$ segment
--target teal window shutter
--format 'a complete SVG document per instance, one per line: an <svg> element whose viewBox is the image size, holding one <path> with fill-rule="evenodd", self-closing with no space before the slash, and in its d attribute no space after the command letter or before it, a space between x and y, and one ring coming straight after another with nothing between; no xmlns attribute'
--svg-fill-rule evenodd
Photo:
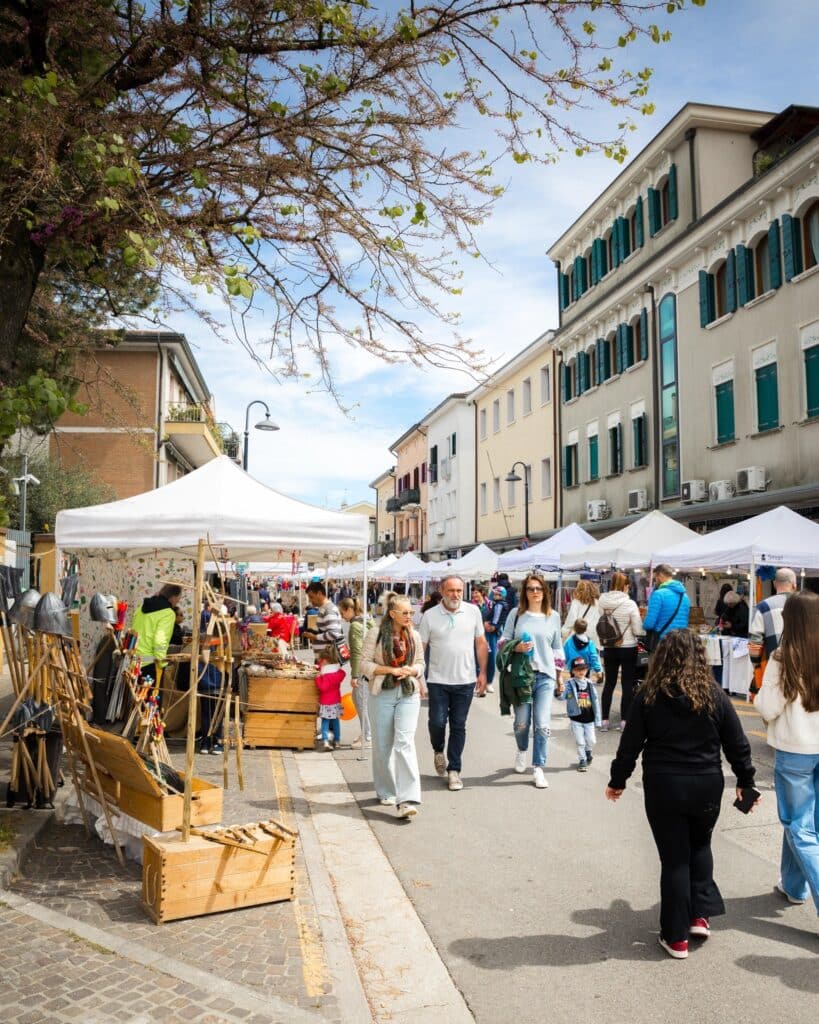
<svg viewBox="0 0 819 1024"><path fill-rule="evenodd" d="M567 308L570 303L569 288L569 280L568 275L561 273L559 275L559 293L560 309L561 311Z"/></svg>
<svg viewBox="0 0 819 1024"><path fill-rule="evenodd" d="M623 217L618 217L619 229L620 255L620 262L625 260L630 253L630 233L628 220Z"/></svg>
<svg viewBox="0 0 819 1024"><path fill-rule="evenodd" d="M644 245L644 227L643 204L642 196L638 196L635 208L635 236L636 246L641 249Z"/></svg>
<svg viewBox="0 0 819 1024"><path fill-rule="evenodd" d="M598 239L599 244L598 261L598 267L599 279L602 279L608 271L608 262L607 247L605 239L602 238Z"/></svg>
<svg viewBox="0 0 819 1024"><path fill-rule="evenodd" d="M611 349L608 341L604 341L603 357L603 362L604 368L603 372L604 376L603 379L606 380L610 378L612 374L611 363Z"/></svg>
<svg viewBox="0 0 819 1024"><path fill-rule="evenodd" d="M586 390L585 369L585 354L581 352L576 356L576 393L579 397Z"/></svg>
<svg viewBox="0 0 819 1024"><path fill-rule="evenodd" d="M581 296L589 289L588 269L588 260L583 256L579 257L580 280Z"/></svg>
<svg viewBox="0 0 819 1024"><path fill-rule="evenodd" d="M563 483L564 487L569 487L572 485L570 464L569 457L569 446L564 446L563 451Z"/></svg>
<svg viewBox="0 0 819 1024"><path fill-rule="evenodd" d="M754 296L752 254L741 244L736 246L736 263L737 297L738 306L745 306Z"/></svg>
<svg viewBox="0 0 819 1024"><path fill-rule="evenodd" d="M561 382L563 398L564 403L568 402L571 398L571 380L568 365L564 363L560 363L561 377Z"/></svg>
<svg viewBox="0 0 819 1024"><path fill-rule="evenodd" d="M619 228L619 222L616 218L612 224L611 235L612 244L611 248L612 256L612 269L616 269L619 265L620 261Z"/></svg>
<svg viewBox="0 0 819 1024"><path fill-rule="evenodd" d="M590 257L590 280L591 286L597 285L598 280L597 257L597 240L595 239L592 243Z"/></svg>
<svg viewBox="0 0 819 1024"><path fill-rule="evenodd" d="M785 281L790 282L793 277L802 272L803 267L800 223L799 219L783 213L782 220L783 248Z"/></svg>
<svg viewBox="0 0 819 1024"><path fill-rule="evenodd" d="M716 386L715 391L717 423L717 443L722 444L735 440L734 397L733 380L728 380Z"/></svg>
<svg viewBox="0 0 819 1024"><path fill-rule="evenodd" d="M679 205L678 198L677 172L676 164L671 164L669 171L668 182L668 196L669 220L675 220L678 218Z"/></svg>
<svg viewBox="0 0 819 1024"><path fill-rule="evenodd" d="M649 186L647 194L649 221L649 233L652 238L657 234L662 226L660 195L659 191Z"/></svg>
<svg viewBox="0 0 819 1024"><path fill-rule="evenodd" d="M573 298L575 301L579 299L581 295L580 286L579 261L581 257L575 257L573 264Z"/></svg>
<svg viewBox="0 0 819 1024"><path fill-rule="evenodd" d="M648 465L647 450L647 418L644 413L632 419L634 468L640 468Z"/></svg>
<svg viewBox="0 0 819 1024"><path fill-rule="evenodd" d="M622 324L617 326L615 338L615 374L621 374L623 367L623 361Z"/></svg>
<svg viewBox="0 0 819 1024"><path fill-rule="evenodd" d="M629 368L635 363L635 359L633 337L633 326L627 323L624 327L624 367Z"/></svg>
<svg viewBox="0 0 819 1024"><path fill-rule="evenodd" d="M807 400L806 410L808 419L819 416L819 345L814 345L804 350L805 369Z"/></svg>
<svg viewBox="0 0 819 1024"><path fill-rule="evenodd" d="M777 364L772 363L756 369L757 420L758 418L757 429L761 432L778 428L779 423L778 385Z"/></svg>
<svg viewBox="0 0 819 1024"><path fill-rule="evenodd" d="M699 273L699 291L700 321L701 327L705 327L715 319L715 303L714 280L712 276L702 269Z"/></svg>
<svg viewBox="0 0 819 1024"><path fill-rule="evenodd" d="M732 248L728 253L726 259L726 296L727 312L732 313L736 311L737 307L737 264L735 252Z"/></svg>
<svg viewBox="0 0 819 1024"><path fill-rule="evenodd" d="M780 232L778 220L774 220L769 227L768 236L770 285L772 289L778 289L782 284L782 263L780 247Z"/></svg>
<svg viewBox="0 0 819 1024"><path fill-rule="evenodd" d="M646 308L642 308L640 315L640 349L639 356L640 360L648 360L648 313Z"/></svg>
<svg viewBox="0 0 819 1024"><path fill-rule="evenodd" d="M595 384L600 385L606 379L604 375L604 357L605 340L601 338L597 338L595 347L596 351L596 377Z"/></svg>
<svg viewBox="0 0 819 1024"><path fill-rule="evenodd" d="M599 453L598 436L594 435L588 439L589 473L589 477L590 481L596 481L599 477Z"/></svg>

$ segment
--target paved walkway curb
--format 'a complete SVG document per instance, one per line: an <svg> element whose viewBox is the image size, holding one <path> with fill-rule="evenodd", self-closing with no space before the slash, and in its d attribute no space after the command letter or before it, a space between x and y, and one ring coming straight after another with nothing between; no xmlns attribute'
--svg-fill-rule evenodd
<svg viewBox="0 0 819 1024"><path fill-rule="evenodd" d="M19 873L38 838L54 817L54 810L24 810L3 808L0 812L0 825L6 826L14 832L14 837L6 848L0 851L0 890L8 890L17 874Z"/></svg>

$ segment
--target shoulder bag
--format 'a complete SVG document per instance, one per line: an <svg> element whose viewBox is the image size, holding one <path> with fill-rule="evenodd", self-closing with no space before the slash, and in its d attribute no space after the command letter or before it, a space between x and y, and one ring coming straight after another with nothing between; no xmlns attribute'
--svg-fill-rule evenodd
<svg viewBox="0 0 819 1024"><path fill-rule="evenodd" d="M675 617L681 605L683 596L682 592L679 596L678 601L673 611L662 627L658 629L648 629L642 643L646 650L649 654L653 653L661 641L663 634Z"/></svg>

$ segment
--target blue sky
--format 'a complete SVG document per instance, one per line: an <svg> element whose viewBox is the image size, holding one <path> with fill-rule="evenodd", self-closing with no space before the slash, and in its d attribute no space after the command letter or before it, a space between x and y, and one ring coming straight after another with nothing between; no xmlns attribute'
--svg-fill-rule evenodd
<svg viewBox="0 0 819 1024"><path fill-rule="evenodd" d="M330 397L306 379L278 384L236 342L226 346L195 316L180 314L166 320L168 327L184 332L193 347L215 399L217 418L243 430L246 403L258 397L267 401L282 429L276 433L251 432L249 469L254 476L285 493L328 507L374 497L368 483L393 463L387 446L451 391L468 391L475 383L467 374L386 365L362 352L340 345L335 348L335 377L350 414L345 416ZM792 103L819 104L816 58L819 0L708 0L706 6L669 19L673 41L660 47L640 43L627 51L629 68L655 67L649 98L657 107L653 116L640 119L628 142L633 157L687 101L778 111ZM501 363L558 321L554 271L545 251L623 168L605 157L568 157L552 168L504 164L495 174L507 191L476 236L486 261L469 261L456 309L461 313L460 335L474 340L489 357ZM610 106L583 114L584 126L602 136L621 115ZM250 325L251 335L264 337L264 311ZM429 325L439 340L447 340L449 327ZM211 304L211 313L224 318L224 311Z"/></svg>

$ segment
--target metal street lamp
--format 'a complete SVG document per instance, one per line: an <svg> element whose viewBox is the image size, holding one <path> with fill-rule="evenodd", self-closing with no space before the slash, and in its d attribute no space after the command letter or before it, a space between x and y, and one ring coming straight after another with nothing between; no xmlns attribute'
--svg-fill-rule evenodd
<svg viewBox="0 0 819 1024"><path fill-rule="evenodd" d="M37 486L41 483L35 475L28 472L28 456L25 452L22 456L22 472L20 476L12 478L12 489L13 493L18 494L20 499L19 508L20 530L26 531L27 511L27 489L29 484Z"/></svg>
<svg viewBox="0 0 819 1024"><path fill-rule="evenodd" d="M250 410L254 405L259 404L263 406L265 410L265 419L255 424L255 429L267 431L276 431L280 429L278 425L270 419L270 411L266 403L262 400L254 400L249 403L246 410L244 433L243 460L242 464L245 471L248 470L249 423L249 416Z"/></svg>
<svg viewBox="0 0 819 1024"><path fill-rule="evenodd" d="M528 545L529 541L529 475L528 466L523 462L518 460L513 463L510 471L505 478L506 482L516 483L523 479L524 485L524 547ZM517 465L523 467L523 478L514 471Z"/></svg>

